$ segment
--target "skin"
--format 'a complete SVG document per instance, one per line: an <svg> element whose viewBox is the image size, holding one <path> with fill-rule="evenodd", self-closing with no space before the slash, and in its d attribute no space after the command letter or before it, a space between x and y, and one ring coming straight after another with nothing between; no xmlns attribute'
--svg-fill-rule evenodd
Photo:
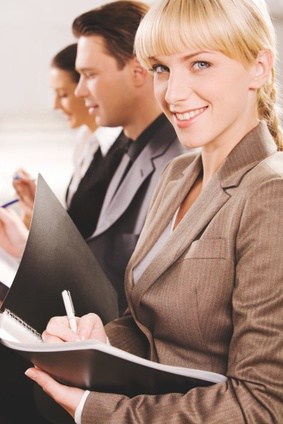
<svg viewBox="0 0 283 424"><path fill-rule="evenodd" d="M8 253L18 259L20 259L23 251L25 247L28 235L28 231L16 212L11 209L7 208L0 208L0 246Z"/></svg>
<svg viewBox="0 0 283 424"><path fill-rule="evenodd" d="M129 60L122 69L118 65L116 59L108 53L105 47L104 39L100 36L81 36L78 41L78 48L76 62L76 68L80 75L80 80L76 90L76 95L84 100L90 114L94 116L96 121L97 125L113 127L118 126L122 126L126 135L135 140L141 132L161 113L161 111L154 97L151 77L135 58Z"/></svg>
<svg viewBox="0 0 283 424"><path fill-rule="evenodd" d="M70 73L64 70L52 67L49 74L50 85L54 95L53 109L57 110L61 110L66 117L70 128L77 128L83 125L87 125L93 132L95 129L95 125L93 117L90 116L87 109L84 104L83 99L76 97L75 92L77 84L72 78Z"/></svg>
<svg viewBox="0 0 283 424"><path fill-rule="evenodd" d="M70 72L55 67L51 67L49 75L50 85L54 94L54 99L53 108L56 110L61 110L66 117L69 127L73 129L77 128L83 125L87 125L92 132L96 129L95 119L88 113L88 109L85 107L84 102L81 98L76 97L75 92L77 84L72 78ZM16 177L13 181L13 186L20 199L23 213L23 220L27 228L29 228L31 220L35 195L36 185L32 177L23 169L18 169L16 172Z"/></svg>
<svg viewBox="0 0 283 424"><path fill-rule="evenodd" d="M230 58L219 52L206 50L191 50L185 47L181 53L177 53L170 56L159 56L151 60L152 69L154 76L154 83L155 95L163 110L174 127L181 143L188 147L200 147L202 151L204 170L203 180L205 185L233 148L258 122L256 107L256 91L266 80L269 74L272 59L270 53L266 51L261 52L253 65L245 66L240 62Z"/></svg>

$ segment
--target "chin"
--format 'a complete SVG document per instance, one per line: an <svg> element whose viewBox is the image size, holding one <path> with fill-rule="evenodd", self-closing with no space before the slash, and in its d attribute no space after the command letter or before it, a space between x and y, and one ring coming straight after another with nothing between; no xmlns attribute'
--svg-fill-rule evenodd
<svg viewBox="0 0 283 424"><path fill-rule="evenodd" d="M71 121L69 121L69 128L72 129L78 128L80 126L77 122Z"/></svg>

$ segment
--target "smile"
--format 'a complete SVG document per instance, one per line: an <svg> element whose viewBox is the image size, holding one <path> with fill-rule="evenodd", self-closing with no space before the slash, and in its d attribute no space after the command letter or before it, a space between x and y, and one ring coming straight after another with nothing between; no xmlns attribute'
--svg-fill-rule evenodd
<svg viewBox="0 0 283 424"><path fill-rule="evenodd" d="M203 108L198 109L183 113L175 113L176 118L181 121L189 120L195 117L203 112L207 109L207 107L203 107Z"/></svg>

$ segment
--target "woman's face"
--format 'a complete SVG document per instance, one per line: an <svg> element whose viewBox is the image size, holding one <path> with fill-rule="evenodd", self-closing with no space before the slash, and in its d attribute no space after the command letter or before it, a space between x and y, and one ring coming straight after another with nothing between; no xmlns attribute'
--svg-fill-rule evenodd
<svg viewBox="0 0 283 424"><path fill-rule="evenodd" d="M173 125L181 143L188 147L201 147L209 151L221 148L227 149L229 145L233 147L245 134L257 124L256 101L256 77L257 66L244 67L242 63L232 59L217 51L192 50L186 49L181 53L165 56L159 56L151 59L151 64L154 77L154 88L156 97L165 113Z"/></svg>
<svg viewBox="0 0 283 424"><path fill-rule="evenodd" d="M73 81L69 72L53 67L50 70L50 84L52 89L54 93L54 109L60 109L67 117L70 128L76 128L84 124L88 124L90 117L87 109L84 104L84 100L75 96L74 92L77 84Z"/></svg>

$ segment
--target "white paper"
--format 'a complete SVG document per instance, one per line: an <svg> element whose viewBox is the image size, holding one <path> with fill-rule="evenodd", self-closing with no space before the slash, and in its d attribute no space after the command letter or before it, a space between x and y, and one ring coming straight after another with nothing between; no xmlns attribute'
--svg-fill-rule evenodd
<svg viewBox="0 0 283 424"><path fill-rule="evenodd" d="M12 284L19 266L19 262L13 257L6 252L0 247L0 281L6 286L10 288Z"/></svg>

